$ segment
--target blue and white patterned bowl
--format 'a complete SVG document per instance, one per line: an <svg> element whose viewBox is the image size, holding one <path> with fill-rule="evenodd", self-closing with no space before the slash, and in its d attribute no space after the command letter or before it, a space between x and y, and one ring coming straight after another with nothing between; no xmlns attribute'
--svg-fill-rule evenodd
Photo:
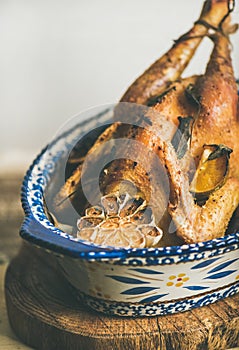
<svg viewBox="0 0 239 350"><path fill-rule="evenodd" d="M239 243L239 232L231 234L221 238L197 244L159 248L129 249L94 246L81 241L55 227L48 219L44 211L43 198L48 187L54 187L54 175L67 158L76 141L89 130L111 122L112 114L112 107L96 116L88 119L75 126L58 137L36 158L25 176L22 189L22 203L25 213L25 219L20 232L22 238L46 251L55 257L59 269L70 283L79 298L87 305L96 310L113 315L128 316L146 316L170 314L184 311L212 303L220 299L233 295L239 291L239 259L238 255Z"/></svg>

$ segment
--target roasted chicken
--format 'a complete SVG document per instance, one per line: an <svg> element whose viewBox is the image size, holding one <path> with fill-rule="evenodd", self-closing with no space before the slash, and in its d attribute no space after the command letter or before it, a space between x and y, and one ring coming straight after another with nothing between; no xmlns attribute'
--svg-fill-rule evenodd
<svg viewBox="0 0 239 350"><path fill-rule="evenodd" d="M155 247L204 241L223 236L233 213L239 204L239 168L236 161L239 156L239 141L238 94L230 54L230 34L236 30L236 26L230 23L230 13L233 9L233 2L226 0L206 0L201 15L190 30L176 41L171 49L156 62L130 86L116 107L114 113L115 122L103 131L85 155L80 157L78 165L54 199L54 221L56 225L62 214L67 212L70 203L80 215L77 224L77 238L102 245L124 247ZM181 79L181 75L201 42L206 35L212 39L214 47L204 75ZM95 178L94 166L104 164L100 177ZM85 188L92 194L92 201L84 197ZM99 183L100 193L93 192L95 182ZM107 158L112 160L106 163Z"/></svg>

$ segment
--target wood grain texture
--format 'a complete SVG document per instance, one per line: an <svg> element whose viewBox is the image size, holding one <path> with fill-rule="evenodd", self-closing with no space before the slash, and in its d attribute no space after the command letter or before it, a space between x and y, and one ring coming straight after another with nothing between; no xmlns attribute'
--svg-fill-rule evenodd
<svg viewBox="0 0 239 350"><path fill-rule="evenodd" d="M0 263L6 263L13 257L17 254L21 240L18 233L21 223L23 219L23 211L21 207L20 198L20 193L21 183L23 178L23 174L22 173L18 174L8 174L0 175Z"/></svg>
<svg viewBox="0 0 239 350"><path fill-rule="evenodd" d="M122 349L137 350L141 349L148 350L154 349L165 350L220 350L239 345L239 294L214 304L176 315L146 318L123 318L109 317L86 308L75 300L68 285L53 267L51 258L42 257L39 249L24 245L19 255L11 263L6 274L6 300L11 325L17 335L26 343L37 349L52 350L107 350Z"/></svg>
<svg viewBox="0 0 239 350"><path fill-rule="evenodd" d="M16 173L0 174L0 249L0 350L26 350L30 348L19 341L11 329L8 321L4 295L4 278L8 262L17 254L21 240L18 233L23 217L23 213L20 202L20 188L23 176L23 173L19 172L14 172Z"/></svg>
<svg viewBox="0 0 239 350"><path fill-rule="evenodd" d="M6 264L0 264L0 349L3 350L29 350L30 348L19 341L16 336L11 329L8 321L6 308L4 294L4 277L7 266Z"/></svg>

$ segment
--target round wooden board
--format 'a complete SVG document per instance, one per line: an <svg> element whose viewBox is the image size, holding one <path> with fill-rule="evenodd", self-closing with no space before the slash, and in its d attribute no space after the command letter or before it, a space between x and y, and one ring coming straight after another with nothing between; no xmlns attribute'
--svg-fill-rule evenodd
<svg viewBox="0 0 239 350"><path fill-rule="evenodd" d="M141 318L123 318L109 317L90 310L79 304L72 295L71 289L54 268L54 262L41 255L40 250L24 245L19 254L10 264L6 275L5 288L7 306L10 323L15 332L23 342L37 349L48 350L117 350L140 350L149 350L153 349L168 350L197 350L201 349L220 350L239 345L239 294L214 304L179 314L159 317Z"/></svg>

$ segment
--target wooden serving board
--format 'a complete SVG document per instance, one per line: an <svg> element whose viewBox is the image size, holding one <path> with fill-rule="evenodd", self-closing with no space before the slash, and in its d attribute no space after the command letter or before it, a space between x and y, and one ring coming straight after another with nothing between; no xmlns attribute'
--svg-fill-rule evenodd
<svg viewBox="0 0 239 350"><path fill-rule="evenodd" d="M72 295L71 289L55 269L53 261L42 256L39 249L24 245L19 254L10 264L6 275L5 288L7 307L10 323L15 332L23 342L37 349L48 350L129 350L149 350L153 349L164 350L217 350L221 350L239 345L239 294L214 304L179 314L159 317L141 318L119 318L106 316L90 310L78 303Z"/></svg>

